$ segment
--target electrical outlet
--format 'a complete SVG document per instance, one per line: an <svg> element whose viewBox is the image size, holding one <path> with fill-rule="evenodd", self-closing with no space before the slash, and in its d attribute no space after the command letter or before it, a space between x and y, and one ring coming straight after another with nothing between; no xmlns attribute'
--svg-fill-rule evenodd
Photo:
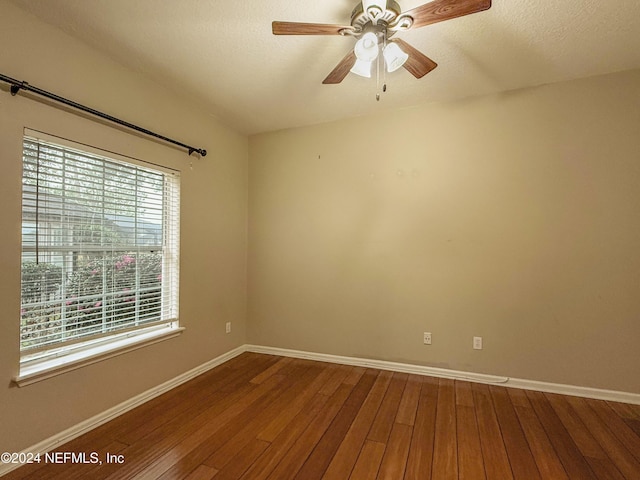
<svg viewBox="0 0 640 480"><path fill-rule="evenodd" d="M423 338L424 344L429 345L433 344L432 343L432 334L429 332L424 332L424 336Z"/></svg>
<svg viewBox="0 0 640 480"><path fill-rule="evenodd" d="M483 342L482 337L473 337L473 349L480 350L484 349L483 348Z"/></svg>
<svg viewBox="0 0 640 480"><path fill-rule="evenodd" d="M231 322L226 322L226 332L227 334L231 333Z"/></svg>

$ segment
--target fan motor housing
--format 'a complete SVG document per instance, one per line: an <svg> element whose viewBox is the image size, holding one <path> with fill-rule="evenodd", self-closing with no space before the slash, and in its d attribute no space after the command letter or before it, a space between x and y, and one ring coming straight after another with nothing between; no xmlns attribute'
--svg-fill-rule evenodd
<svg viewBox="0 0 640 480"><path fill-rule="evenodd" d="M367 27L373 23L373 19L369 15L363 8L362 2L359 2L354 8L351 15L351 24L358 33L368 30ZM392 23L400 16L402 11L400 5L396 2L392 0L387 0L387 6L380 16L377 17L377 23L381 24L385 26Z"/></svg>

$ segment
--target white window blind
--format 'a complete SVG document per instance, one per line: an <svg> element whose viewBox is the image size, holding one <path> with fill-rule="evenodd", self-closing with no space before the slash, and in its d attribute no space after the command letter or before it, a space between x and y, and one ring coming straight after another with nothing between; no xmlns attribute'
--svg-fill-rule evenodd
<svg viewBox="0 0 640 480"><path fill-rule="evenodd" d="M68 347L91 343L100 338L121 337L123 333L145 332L151 327L176 324L178 313L179 174L175 172L121 161L25 135L23 149L22 257L20 344L23 359L59 355Z"/></svg>

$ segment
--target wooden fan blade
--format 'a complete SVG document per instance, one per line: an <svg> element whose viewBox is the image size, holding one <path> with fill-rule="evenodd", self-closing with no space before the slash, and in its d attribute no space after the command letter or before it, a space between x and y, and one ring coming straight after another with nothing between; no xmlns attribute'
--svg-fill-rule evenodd
<svg viewBox="0 0 640 480"><path fill-rule="evenodd" d="M341 83L346 76L354 65L356 61L356 56L353 50L351 50L325 79L322 83L325 84L337 84Z"/></svg>
<svg viewBox="0 0 640 480"><path fill-rule="evenodd" d="M490 8L492 3L491 0L436 0L402 13L413 18L413 23L411 28L416 28L439 22L456 18L486 10Z"/></svg>
<svg viewBox="0 0 640 480"><path fill-rule="evenodd" d="M310 23L287 22L274 21L272 24L272 31L274 35L342 35L341 31L348 30L353 30L353 27L347 26L328 24Z"/></svg>
<svg viewBox="0 0 640 480"><path fill-rule="evenodd" d="M437 64L432 60L415 48L406 42L400 39L393 39L392 42L397 44L403 51L409 55L409 57L403 66L408 71L417 78L419 79L436 68Z"/></svg>

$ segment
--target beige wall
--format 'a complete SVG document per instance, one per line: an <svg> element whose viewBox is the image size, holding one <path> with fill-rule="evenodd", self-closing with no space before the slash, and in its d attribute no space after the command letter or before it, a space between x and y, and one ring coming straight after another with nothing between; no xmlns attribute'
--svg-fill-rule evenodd
<svg viewBox="0 0 640 480"><path fill-rule="evenodd" d="M0 178L0 302L3 306L0 315L0 451L14 451L28 447L238 346L245 343L246 286L247 180L247 138L225 128L207 114L177 96L40 22L4 1L0 0L0 73L22 80L210 151L202 160L189 158L185 152L113 128L25 97L10 97L7 84L0 84L0 159L2 167ZM182 173L180 322L187 329L181 336L23 388L12 387L10 380L19 370L18 336L20 300L21 142L25 126L179 169ZM227 336L223 326L227 320L233 322L233 332Z"/></svg>
<svg viewBox="0 0 640 480"><path fill-rule="evenodd" d="M640 70L448 104L426 106L305 128L258 135L249 139L249 303L248 338L251 343L318 352L398 361L536 380L640 393ZM472 336L484 337L484 351L472 350ZM423 331L433 332L433 346L422 345Z"/></svg>

